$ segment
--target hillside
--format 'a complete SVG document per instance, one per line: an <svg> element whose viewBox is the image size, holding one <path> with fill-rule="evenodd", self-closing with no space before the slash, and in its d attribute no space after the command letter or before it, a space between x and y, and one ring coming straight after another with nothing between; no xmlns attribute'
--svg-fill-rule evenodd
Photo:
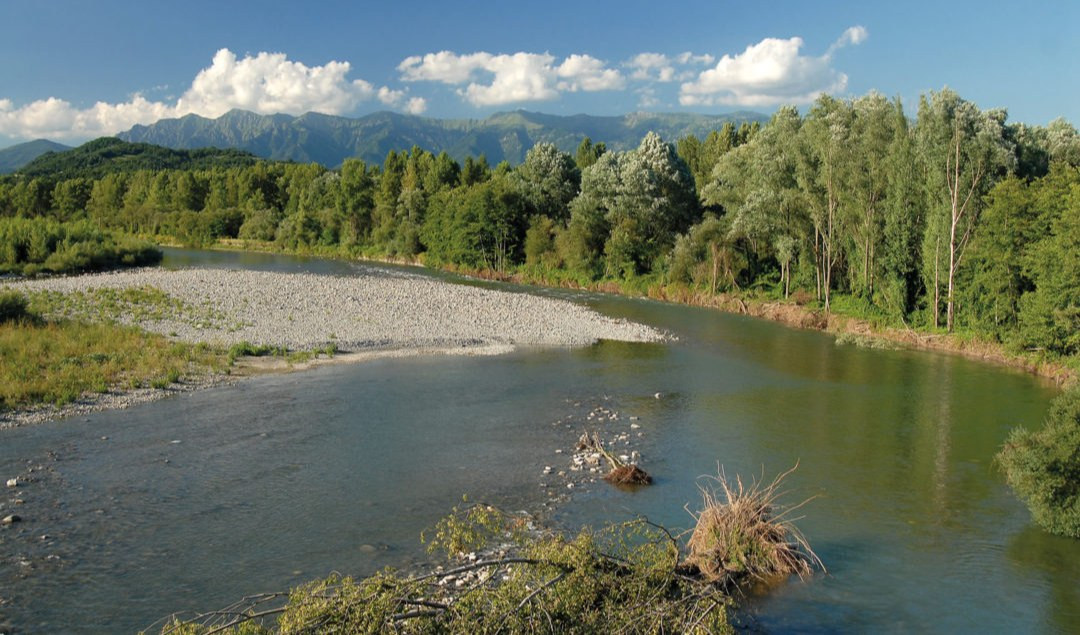
<svg viewBox="0 0 1080 635"><path fill-rule="evenodd" d="M517 165L533 145L540 142L552 142L562 150L572 152L585 136L619 150L636 147L646 133L651 130L672 141L689 134L702 137L727 122L766 121L767 117L759 113L743 112L721 115L635 113L621 116L561 116L521 111L498 113L482 120L444 120L380 111L357 119L309 113L296 117L285 115L262 115L234 109L215 120L192 114L178 119L167 119L148 126L137 126L116 136L126 141L148 143L179 149L208 147L237 148L267 159L315 162L334 168L347 158L356 157L371 163L381 163L390 150L406 150L415 145L434 153L445 151L457 160L484 154L492 165L504 160Z"/></svg>
<svg viewBox="0 0 1080 635"><path fill-rule="evenodd" d="M62 152L70 149L70 147L44 139L39 139L0 149L0 174L13 173L40 156L48 152Z"/></svg>
<svg viewBox="0 0 1080 635"><path fill-rule="evenodd" d="M43 176L66 178L99 178L109 173L141 170L180 169L194 170L215 167L232 167L253 165L259 158L245 151L234 149L203 148L191 150L177 150L144 143L129 143L113 137L103 137L69 150L43 154L21 168L19 173L30 177Z"/></svg>

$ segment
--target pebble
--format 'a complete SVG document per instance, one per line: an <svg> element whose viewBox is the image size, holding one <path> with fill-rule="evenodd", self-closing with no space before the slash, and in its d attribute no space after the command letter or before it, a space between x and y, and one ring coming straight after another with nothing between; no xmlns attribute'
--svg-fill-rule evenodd
<svg viewBox="0 0 1080 635"><path fill-rule="evenodd" d="M26 290L72 292L98 288L122 289L150 285L183 302L187 308L160 319L137 320L134 316L121 316L121 320L164 335L175 333L178 340L229 345L244 341L301 350L324 346L332 332L340 349L348 351L387 348L477 347L499 345L588 346L601 339L639 342L668 340L666 334L647 326L604 316L584 306L565 300L454 284L418 275L375 268L364 268L359 275L345 276L236 270L143 268L94 274L20 281L9 286Z"/></svg>
<svg viewBox="0 0 1080 635"><path fill-rule="evenodd" d="M19 482L18 478L11 478L6 480L6 486L9 488L14 488L18 486Z"/></svg>
<svg viewBox="0 0 1080 635"><path fill-rule="evenodd" d="M21 517L15 514L9 514L0 520L0 524L5 525L11 525L18 522L22 521Z"/></svg>

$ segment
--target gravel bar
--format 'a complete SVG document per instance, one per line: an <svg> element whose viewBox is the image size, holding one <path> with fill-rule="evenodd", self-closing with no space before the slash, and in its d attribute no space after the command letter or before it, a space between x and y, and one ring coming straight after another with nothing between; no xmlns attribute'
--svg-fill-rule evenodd
<svg viewBox="0 0 1080 635"><path fill-rule="evenodd" d="M411 274L375 269L354 276L343 276L214 269L169 270L148 268L96 274L22 281L7 286L32 291L48 290L66 293L102 288L154 287L196 309L192 312L153 319L120 318L145 329L187 341L227 345L242 342L306 351L333 343L339 350L351 352L385 349L480 348L520 346L568 347L586 346L602 339L638 342L662 341L666 334L641 324L609 318L583 306L564 300L449 283Z"/></svg>

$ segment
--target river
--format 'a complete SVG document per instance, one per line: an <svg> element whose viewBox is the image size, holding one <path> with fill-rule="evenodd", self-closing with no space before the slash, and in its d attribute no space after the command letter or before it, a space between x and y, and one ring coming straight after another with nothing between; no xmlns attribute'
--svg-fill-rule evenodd
<svg viewBox="0 0 1080 635"><path fill-rule="evenodd" d="M603 342L585 349L521 350L504 356L395 358L252 378L230 385L131 408L0 432L0 477L31 472L35 480L20 488L22 524L0 532L0 632L132 632L173 611L211 611L245 595L282 589L336 571L357 575L426 561L419 533L467 497L537 513L553 526L572 528L644 516L674 528L687 528L706 474L774 475L799 463L788 481L789 503L816 497L799 512L798 524L829 571L744 600L740 623L768 632L1074 632L1080 628L1080 542L1038 532L991 460L1013 425L1039 426L1056 388L1030 375L942 354L840 347L827 335L703 309L591 293L534 289L672 332L679 340L658 345ZM656 485L628 493L597 483L569 490L543 468L563 469L588 411L599 405L621 413L606 429L629 433ZM351 275L364 264L261 254L167 250L164 267L196 265Z"/></svg>

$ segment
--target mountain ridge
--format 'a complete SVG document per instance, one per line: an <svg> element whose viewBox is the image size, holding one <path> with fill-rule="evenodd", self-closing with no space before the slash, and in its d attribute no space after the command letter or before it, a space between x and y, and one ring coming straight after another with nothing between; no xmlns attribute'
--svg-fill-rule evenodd
<svg viewBox="0 0 1080 635"><path fill-rule="evenodd" d="M158 145L175 149L216 148L237 148L267 159L320 163L329 167L339 166L346 158L359 158L369 163L381 163L389 151L407 150L414 145L434 153L445 151L458 162L469 156L485 155L492 165L504 160L517 165L535 143L551 142L564 151L573 152L585 136L616 150L632 149L650 129L671 142L689 134L701 137L729 122L736 124L768 121L768 115L745 111L719 115L684 113L632 113L620 116L554 115L520 110L495 113L484 119L440 119L383 111L355 118L310 112L297 116L283 114L263 115L234 108L214 120L194 114L175 119L165 119L150 125L138 125L115 136L125 141Z"/></svg>
<svg viewBox="0 0 1080 635"><path fill-rule="evenodd" d="M0 174L6 174L15 172L47 152L62 152L72 149L71 147L45 139L34 140L14 145L0 150Z"/></svg>

